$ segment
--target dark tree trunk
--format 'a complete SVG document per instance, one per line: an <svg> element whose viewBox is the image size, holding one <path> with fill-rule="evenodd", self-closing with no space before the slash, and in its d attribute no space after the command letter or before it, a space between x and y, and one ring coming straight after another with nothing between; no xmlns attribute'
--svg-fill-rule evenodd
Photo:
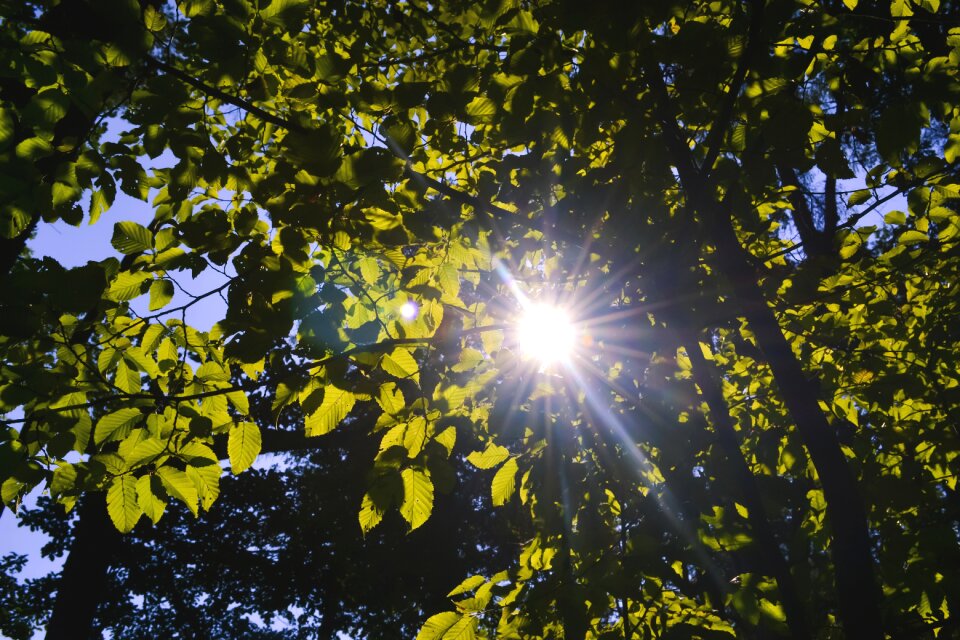
<svg viewBox="0 0 960 640"><path fill-rule="evenodd" d="M717 261L722 271L731 281L743 314L755 336L759 347L770 366L781 397L794 421L819 476L827 505L826 509L833 535L831 554L834 562L842 625L848 638L883 638L883 629L866 508L835 431L820 408L817 387L807 377L783 333L757 282L756 275L736 236L729 216L705 210L707 216L712 215L712 237L717 250Z"/></svg>
<svg viewBox="0 0 960 640"><path fill-rule="evenodd" d="M759 554L777 583L791 636L795 640L811 638L803 605L787 562L779 547L754 476L746 462L725 400L714 368L704 357L696 340L686 340L685 349L691 361L694 380L701 391L710 411L711 420L720 444L732 468L744 505L747 509L749 523L756 537Z"/></svg>
<svg viewBox="0 0 960 640"><path fill-rule="evenodd" d="M731 283L740 315L745 317L771 370L780 394L817 471L827 505L826 510L833 534L831 554L835 569L841 624L849 639L879 640L884 637L878 585L875 576L868 520L864 503L835 431L820 408L817 387L807 378L762 291L750 259L737 238L728 204L717 200L717 191L695 164L677 124L678 120L660 68L652 61L644 67L644 75L655 101L653 108L664 129L664 142L676 168L688 205L698 216L706 231L706 242L715 246L715 264L719 274Z"/></svg>
<svg viewBox="0 0 960 640"><path fill-rule="evenodd" d="M77 508L78 517L73 533L73 540L58 583L56 598L45 636L47 640L85 640L94 636L94 621L96 610L108 585L108 572L114 552L121 542L121 536L108 517L102 494L89 494L84 497Z"/></svg>

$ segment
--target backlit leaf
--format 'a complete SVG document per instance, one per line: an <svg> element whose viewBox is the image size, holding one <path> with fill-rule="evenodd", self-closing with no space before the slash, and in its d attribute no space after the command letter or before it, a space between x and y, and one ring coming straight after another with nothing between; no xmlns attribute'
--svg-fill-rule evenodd
<svg viewBox="0 0 960 640"><path fill-rule="evenodd" d="M516 484L516 475L518 470L518 466L515 458L510 458L497 472L494 476L491 486L491 493L494 506L502 506L511 498L515 490Z"/></svg>
<svg viewBox="0 0 960 640"><path fill-rule="evenodd" d="M160 479L165 490L173 497L183 502L194 516L198 516L199 500L197 489L192 480L184 472L169 466L163 466L157 471L157 475Z"/></svg>
<svg viewBox="0 0 960 640"><path fill-rule="evenodd" d="M408 349L400 348L396 348L388 355L383 356L380 366L388 373L400 379L411 379L417 382L419 381L419 366Z"/></svg>
<svg viewBox="0 0 960 640"><path fill-rule="evenodd" d="M94 442L100 444L109 440L122 440L130 434L134 426L141 422L144 414L138 409L132 408L124 408L105 415L98 421L94 433Z"/></svg>
<svg viewBox="0 0 960 640"><path fill-rule="evenodd" d="M509 457L509 450L502 446L493 443L489 443L483 452L473 452L467 456L468 462L480 469L488 469L497 466Z"/></svg>
<svg viewBox="0 0 960 640"><path fill-rule="evenodd" d="M355 395L348 391L340 389L333 385L328 385L319 391L323 394L322 402L316 410L306 416L306 433L308 437L322 435L331 432L347 416L353 407L356 399Z"/></svg>
<svg viewBox="0 0 960 640"><path fill-rule="evenodd" d="M107 491L107 509L111 520L116 528L123 533L129 533L143 514L137 498L137 480L129 475L122 475L113 479Z"/></svg>
<svg viewBox="0 0 960 640"><path fill-rule="evenodd" d="M231 465L231 469L234 474L238 474L249 468L261 450L261 435L259 427L254 422L242 422L235 425L230 429L228 441L228 453Z"/></svg>
<svg viewBox="0 0 960 640"><path fill-rule="evenodd" d="M120 252L126 254L140 253L152 249L153 245L153 235L148 229L137 223L130 221L123 221L115 224L111 244Z"/></svg>
<svg viewBox="0 0 960 640"><path fill-rule="evenodd" d="M407 468L401 474L403 485L403 501L400 508L400 512L403 518L409 523L411 530L418 528L428 519L433 509L434 487L429 475L423 471L417 469Z"/></svg>

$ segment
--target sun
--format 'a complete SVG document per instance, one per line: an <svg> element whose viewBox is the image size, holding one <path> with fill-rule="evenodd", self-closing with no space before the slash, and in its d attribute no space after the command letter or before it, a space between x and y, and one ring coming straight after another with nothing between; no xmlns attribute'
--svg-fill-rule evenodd
<svg viewBox="0 0 960 640"><path fill-rule="evenodd" d="M576 331L567 312L560 308L545 304L531 304L524 311L518 323L518 345L523 356L538 363L542 366L548 366L569 361L575 345Z"/></svg>

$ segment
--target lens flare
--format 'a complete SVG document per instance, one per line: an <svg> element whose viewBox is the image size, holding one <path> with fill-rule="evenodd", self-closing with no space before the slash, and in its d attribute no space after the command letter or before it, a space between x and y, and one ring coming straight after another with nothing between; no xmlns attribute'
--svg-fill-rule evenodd
<svg viewBox="0 0 960 640"><path fill-rule="evenodd" d="M564 310L544 304L532 304L524 312L518 326L518 340L520 349L524 356L546 366L569 360L575 346L576 332L568 314Z"/></svg>
<svg viewBox="0 0 960 640"><path fill-rule="evenodd" d="M419 306L413 301L406 301L400 308L400 316L406 320L412 320L416 318L419 312Z"/></svg>

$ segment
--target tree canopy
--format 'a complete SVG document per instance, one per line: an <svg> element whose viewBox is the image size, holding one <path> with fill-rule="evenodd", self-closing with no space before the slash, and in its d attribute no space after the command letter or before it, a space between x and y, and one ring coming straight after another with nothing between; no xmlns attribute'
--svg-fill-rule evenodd
<svg viewBox="0 0 960 640"><path fill-rule="evenodd" d="M197 0L45 0L0 4L0 381L2 502L13 509L36 486L82 517L104 508L120 533L157 525L171 501L204 519L217 509L223 460L241 474L261 452L322 445L336 431L360 435L339 462L365 469L356 506L358 540L399 517L415 532L464 489L463 459L488 479L490 495L472 508L507 514L518 544L513 559L474 575L450 575L447 610L429 610L417 638L833 638L938 637L956 632L959 607L957 457L960 451L957 292L960 175L960 23L953 0L637 2ZM112 225L115 253L74 269L24 251L37 226L56 220ZM568 315L573 353L548 364L529 356L520 328L524 314L544 306L543 332ZM114 531L79 526L59 588L107 575L94 562ZM210 269L224 274L224 286L173 303L185 280ZM142 224L110 209L119 192L149 203L154 218ZM222 296L223 316L209 331L190 320L198 300ZM47 637L62 637L70 618L55 608ZM250 410L258 397L269 401L267 416ZM303 431L277 428L295 417Z"/></svg>

